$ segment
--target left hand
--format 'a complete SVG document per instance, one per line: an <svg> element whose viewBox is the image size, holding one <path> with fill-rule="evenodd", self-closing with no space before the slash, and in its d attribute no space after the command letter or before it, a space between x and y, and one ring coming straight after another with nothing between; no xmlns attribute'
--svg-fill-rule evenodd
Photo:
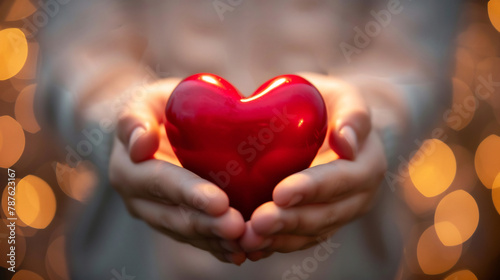
<svg viewBox="0 0 500 280"><path fill-rule="evenodd" d="M340 80L316 74L302 74L302 76L316 86L324 98L329 118L327 138L311 167L286 178L275 187L273 194L273 201L265 203L255 210L251 218L246 224L246 230L240 241L240 245L247 253L249 259L255 261L269 256L275 252L287 253L308 248L331 236L342 226L368 211L371 205L387 167L386 157L379 135L372 129L369 109L363 97L354 87Z"/></svg>

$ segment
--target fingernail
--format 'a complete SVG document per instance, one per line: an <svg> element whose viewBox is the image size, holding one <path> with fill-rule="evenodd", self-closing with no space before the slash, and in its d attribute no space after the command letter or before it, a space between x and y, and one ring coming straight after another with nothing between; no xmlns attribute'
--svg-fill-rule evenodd
<svg viewBox="0 0 500 280"><path fill-rule="evenodd" d="M293 197L292 198L289 203L288 203L286 207L290 207L296 205L300 202L302 201L303 197L302 195L297 195Z"/></svg>
<svg viewBox="0 0 500 280"><path fill-rule="evenodd" d="M224 256L228 262L235 264L239 266L244 262L244 260L242 261L236 259L233 254L229 253L224 253Z"/></svg>
<svg viewBox="0 0 500 280"><path fill-rule="evenodd" d="M272 239L268 238L270 239L265 239L261 245L262 246L260 246L255 250L258 251L264 249L270 246L272 242Z"/></svg>
<svg viewBox="0 0 500 280"><path fill-rule="evenodd" d="M281 222L277 222L272 228L269 233L270 234L274 234L278 232L282 229L283 229L284 225L285 224Z"/></svg>
<svg viewBox="0 0 500 280"><path fill-rule="evenodd" d="M353 156L353 158L355 158L357 154L357 148L358 150L357 143L357 137L352 127L348 126L344 126L339 132L340 135L347 141L350 146L352 150Z"/></svg>
<svg viewBox="0 0 500 280"><path fill-rule="evenodd" d="M146 133L146 129L141 126L135 128L131 134L129 142L129 150L133 147L134 143L138 140L137 139Z"/></svg>

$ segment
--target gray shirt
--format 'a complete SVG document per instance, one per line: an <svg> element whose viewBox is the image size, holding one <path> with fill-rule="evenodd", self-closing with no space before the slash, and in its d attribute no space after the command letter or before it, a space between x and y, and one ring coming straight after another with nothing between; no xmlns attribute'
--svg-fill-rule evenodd
<svg viewBox="0 0 500 280"><path fill-rule="evenodd" d="M79 160L68 152L71 148L83 159L89 158L98 166L100 183L91 200L80 215L72 218L68 249L72 279L288 279L395 279L402 256L402 243L396 215L400 210L396 204L394 190L383 184L374 207L368 214L345 226L330 239L307 250L284 254L277 254L255 263L247 261L240 267L219 262L207 253L163 236L129 215L120 197L110 186L108 180L108 161L113 132L105 122L113 123L116 113L110 108L96 107L90 117L74 115L75 107L82 100L78 89L87 86L92 77L101 75L124 60L133 59L148 67L158 76L182 77L199 72L211 72L226 78L243 92L249 93L265 80L280 74L307 71L339 76L353 72L389 79L399 86L410 107L412 119L411 135L400 135L388 128L385 141L388 156L394 166L396 155L407 151L403 139L421 139L450 98L445 79L456 17L461 1L412 1L408 0L368 1L144 1L73 1L61 7L61 11L39 35L44 58L36 111L66 142L66 162ZM89 130L101 136L89 154L78 154L78 144L87 139ZM89 51L93 56L87 60L81 50ZM133 55L121 48L123 44L133 50ZM421 69L427 68L432 72L422 76Z"/></svg>

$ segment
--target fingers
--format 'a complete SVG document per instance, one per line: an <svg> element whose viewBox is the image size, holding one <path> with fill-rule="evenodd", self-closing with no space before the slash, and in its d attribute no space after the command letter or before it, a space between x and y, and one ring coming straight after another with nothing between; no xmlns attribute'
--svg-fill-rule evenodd
<svg viewBox="0 0 500 280"><path fill-rule="evenodd" d="M351 160L355 158L359 150L371 129L370 112L363 96L360 94L359 89L352 84L340 79L329 76L311 73L298 73L302 76L310 81L321 93L325 101L329 117L329 127L328 140L331 147L340 158Z"/></svg>
<svg viewBox="0 0 500 280"><path fill-rule="evenodd" d="M275 252L271 252L257 251L256 252L252 252L247 254L247 258L252 261L255 262L261 259L262 259L266 258L270 256Z"/></svg>
<svg viewBox="0 0 500 280"><path fill-rule="evenodd" d="M187 243L200 249L208 251L214 256L221 261L241 265L246 259L246 255L236 241L243 233L245 228L243 219L240 213L232 208L220 217L213 217L186 207L170 206L145 200L136 200L129 207L129 209L134 209L135 215L144 220L154 228L180 242Z"/></svg>
<svg viewBox="0 0 500 280"><path fill-rule="evenodd" d="M121 116L118 122L117 131L117 135L121 142L126 146L132 160L138 162L152 158L154 154L158 149L160 141L159 140L159 121L155 115L149 110L151 109L144 105L136 105L133 110L130 111Z"/></svg>
<svg viewBox="0 0 500 280"><path fill-rule="evenodd" d="M386 162L383 148L377 136L372 131L356 161L337 160L332 162L312 167L300 172L287 177L276 186L273 192L273 200L279 207L290 207L296 205L302 205L310 203L323 203L335 201L344 196L354 193L376 188L383 177L386 167Z"/></svg>
<svg viewBox="0 0 500 280"><path fill-rule="evenodd" d="M230 240L234 240L240 237L243 233L245 228L244 221L240 213L232 208L220 216L216 217L210 216L190 208L179 206L172 206L141 199L136 199L130 203L129 209L133 209L135 215L146 221L155 228L171 233L179 235L186 239L195 239L220 238ZM233 248L229 243L222 244L218 243L214 246L220 251L236 251L237 246Z"/></svg>
<svg viewBox="0 0 500 280"><path fill-rule="evenodd" d="M176 205L182 205L199 210L209 215L217 216L222 214L229 210L229 200L226 194L218 187L212 183L201 178L188 170L166 162L158 160L151 160L138 163L133 163L126 154L125 149L119 141L115 141L115 147L116 151L112 153L110 168L110 179L114 187L123 195L127 197L136 197L165 202Z"/></svg>
<svg viewBox="0 0 500 280"><path fill-rule="evenodd" d="M311 203L316 203L329 202L337 198L355 191L359 191L355 187L359 186L363 179L361 171L354 168L356 166L345 166L348 165L354 165L350 162L338 160L333 162L309 168L286 178L276 186L273 192L273 201L278 205L282 207L289 207Z"/></svg>
<svg viewBox="0 0 500 280"><path fill-rule="evenodd" d="M371 122L369 110L362 96L353 89L351 91L344 94L338 94L334 104L331 119L332 122L329 137L329 143L331 148L342 158L351 160L356 158L359 150L371 129Z"/></svg>
<svg viewBox="0 0 500 280"><path fill-rule="evenodd" d="M257 249L254 247L250 247L243 243L243 239L239 242L243 244L242 246L247 253L247 257L252 261L256 261L269 256L274 252L287 253L306 249L317 244L319 239L316 237L309 236L291 235L276 235L271 237L270 236L271 243L263 248Z"/></svg>
<svg viewBox="0 0 500 280"><path fill-rule="evenodd" d="M238 253L218 253L210 252L212 255L218 259L223 262L229 263L233 263L239 266L246 260L246 254L242 252Z"/></svg>
<svg viewBox="0 0 500 280"><path fill-rule="evenodd" d="M252 229L257 235L266 236L289 234L308 236L312 237L328 233L348 222L363 213L369 204L370 200L369 194L365 193L360 193L334 203L320 204L313 204L286 208L282 208L271 202L265 204L256 209L252 216L251 221Z"/></svg>

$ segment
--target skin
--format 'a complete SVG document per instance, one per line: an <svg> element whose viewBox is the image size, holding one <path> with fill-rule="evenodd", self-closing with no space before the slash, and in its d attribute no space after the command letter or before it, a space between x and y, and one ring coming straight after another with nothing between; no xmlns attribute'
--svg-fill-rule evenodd
<svg viewBox="0 0 500 280"><path fill-rule="evenodd" d="M249 221L245 223L240 213L229 206L228 196L215 185L180 167L165 134L162 124L165 120L163 112L170 93L180 80L174 79L161 80L146 87L147 99L129 101L119 119L110 162L110 177L112 184L121 195L130 213L135 217L143 220L154 228L175 239L209 252L221 261L239 265L247 259L255 261L269 256L275 252L287 253L308 248L336 232L340 227L362 215L369 210L386 169L386 159L380 138L372 125L369 106L357 88L341 80L312 73L298 73L316 86L324 98L329 116L329 130L325 142L312 166L305 170L287 177L274 188L273 201L264 204L257 208ZM340 158L332 154L332 148Z"/></svg>

